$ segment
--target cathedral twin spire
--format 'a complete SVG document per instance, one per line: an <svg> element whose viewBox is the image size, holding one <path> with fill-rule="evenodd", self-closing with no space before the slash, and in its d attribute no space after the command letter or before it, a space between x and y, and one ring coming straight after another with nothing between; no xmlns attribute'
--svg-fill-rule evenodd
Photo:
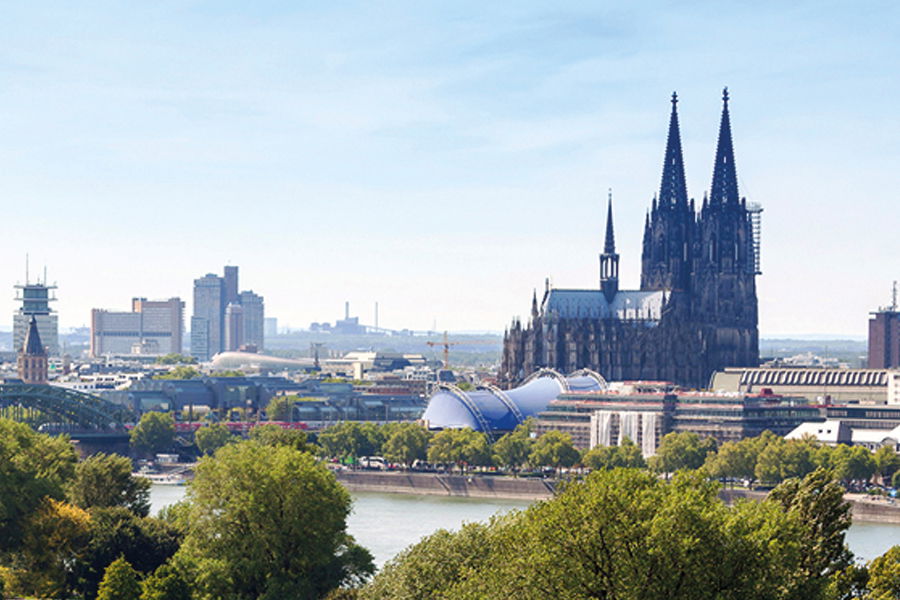
<svg viewBox="0 0 900 600"><path fill-rule="evenodd" d="M723 107L718 138L713 177L709 201L711 205L739 202L739 197L728 106L729 96L727 87L723 91ZM670 205L687 205L687 190L685 180L685 173L677 109L677 93L672 92L672 105L662 177L657 206L661 208Z"/></svg>

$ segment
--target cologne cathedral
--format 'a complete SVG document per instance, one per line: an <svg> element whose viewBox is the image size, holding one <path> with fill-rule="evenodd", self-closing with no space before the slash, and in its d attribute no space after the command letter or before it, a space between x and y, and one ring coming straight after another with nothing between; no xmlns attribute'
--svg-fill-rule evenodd
<svg viewBox="0 0 900 600"><path fill-rule="evenodd" d="M726 88L725 92L711 187L698 210L687 194L677 109L677 97L674 93L659 196L654 198L644 225L640 290L619 290L619 258L615 246L611 197L608 207L604 247L601 257L598 289L557 289L547 286L540 302L535 294L528 324L515 319L505 334L499 380L504 386L511 387L542 367L566 373L586 368L600 373L608 380L670 381L685 387L706 388L713 372L728 366L758 366L758 322L755 278L759 273L759 206L748 206L745 198L739 197Z"/></svg>

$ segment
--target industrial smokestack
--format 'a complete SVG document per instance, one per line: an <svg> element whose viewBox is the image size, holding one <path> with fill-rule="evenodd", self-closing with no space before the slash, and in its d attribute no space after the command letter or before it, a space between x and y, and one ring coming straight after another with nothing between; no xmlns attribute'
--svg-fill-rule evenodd
<svg viewBox="0 0 900 600"><path fill-rule="evenodd" d="M350 313L349 312L349 301L346 301L345 304L345 320L349 320Z"/></svg>

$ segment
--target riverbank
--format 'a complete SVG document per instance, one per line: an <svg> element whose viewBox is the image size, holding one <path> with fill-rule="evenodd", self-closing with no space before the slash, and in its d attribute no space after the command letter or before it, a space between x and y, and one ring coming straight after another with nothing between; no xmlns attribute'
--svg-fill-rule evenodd
<svg viewBox="0 0 900 600"><path fill-rule="evenodd" d="M367 492L406 494L449 497L535 501L551 498L555 492L555 482L537 478L516 478L501 476L464 475L456 474L365 471L335 471L336 478L352 493ZM879 523L900 525L900 506L884 500L875 500L860 494L848 494L844 497L850 502L854 522ZM766 492L737 489L723 489L720 495L728 504L739 498L759 500L765 497Z"/></svg>

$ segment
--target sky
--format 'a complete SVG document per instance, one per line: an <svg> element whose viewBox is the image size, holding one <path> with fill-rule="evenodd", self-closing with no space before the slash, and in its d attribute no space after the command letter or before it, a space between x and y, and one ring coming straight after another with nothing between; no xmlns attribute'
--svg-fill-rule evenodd
<svg viewBox="0 0 900 600"><path fill-rule="evenodd" d="M891 282L898 278L900 164L900 43L896 34L900 6L892 2L464 2L160 2L0 2L0 197L3 219L0 314L15 311L13 286L24 279L26 252L35 275L46 264L63 328L89 324L91 307L126 310L132 297L183 297L190 315L193 279L233 263L241 268L241 287L264 295L267 314L288 327L342 318L345 300L364 323L372 323L377 301L381 327L502 331L514 316L528 316L532 292L549 277L555 287L597 287L608 190L612 190L623 289L638 286L643 219L659 184L672 91L677 89L689 195L700 200L711 179L723 87L728 85L740 194L763 205L762 275L757 279L762 336L821 334L864 337L869 312L890 302Z"/></svg>

